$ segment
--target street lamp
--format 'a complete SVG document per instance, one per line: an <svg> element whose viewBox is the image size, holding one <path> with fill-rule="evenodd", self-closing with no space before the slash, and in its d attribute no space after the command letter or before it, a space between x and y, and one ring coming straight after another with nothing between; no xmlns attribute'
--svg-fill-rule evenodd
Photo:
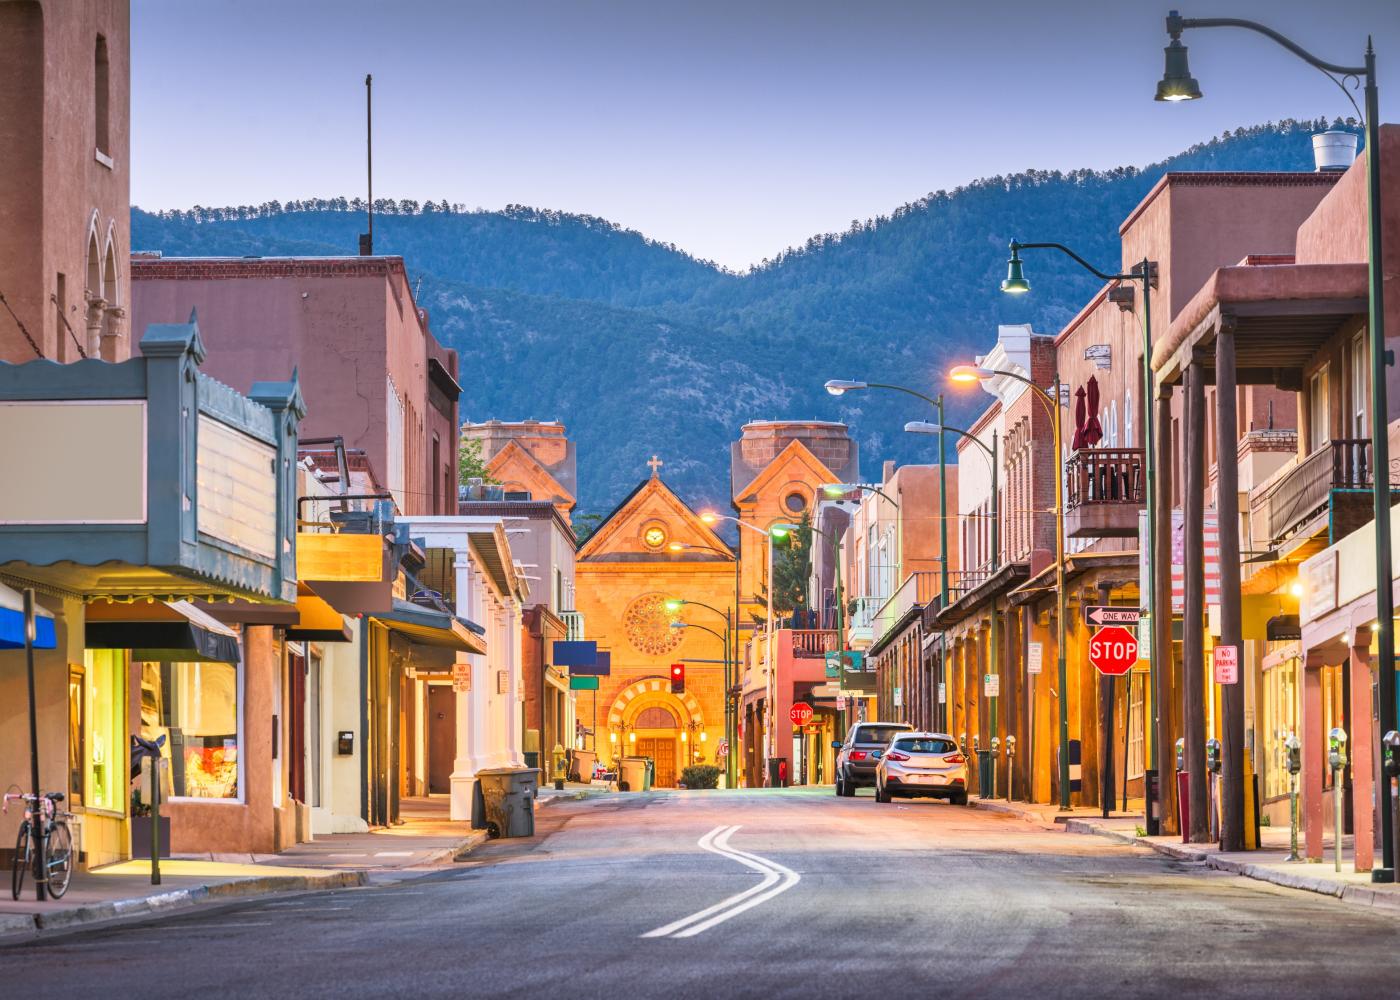
<svg viewBox="0 0 1400 1000"><path fill-rule="evenodd" d="M989 369L974 365L960 365L950 369L949 380L964 385L998 377L1010 378L1028 386L1048 408L1052 420L1055 478L1057 638L1057 661L1059 688L1059 724L1060 734L1059 763L1060 807L1066 810L1070 808L1068 745L1068 695L1066 649L1066 625L1067 603L1065 572L1064 512L1064 478L1059 378L1056 376L1052 395L1029 378L1013 371Z"/></svg>
<svg viewBox="0 0 1400 1000"><path fill-rule="evenodd" d="M866 492L878 494L898 510L899 503L878 487L870 484L854 483L831 483L821 485L820 489L831 499L835 500L854 492Z"/></svg>
<svg viewBox="0 0 1400 1000"><path fill-rule="evenodd" d="M1364 77L1364 113L1368 203L1369 332L1371 352L1372 436L1373 506L1376 536L1376 592L1377 614L1379 731L1396 729L1397 712L1395 675L1390 508L1387 379L1388 352L1385 345L1382 258L1382 220L1379 119L1375 52L1369 36L1362 66L1349 66L1324 62L1279 33L1254 21L1232 18L1183 18L1174 10L1165 18L1169 41L1163 78L1157 89L1157 100L1178 101L1199 99L1202 94L1188 67L1187 48L1179 42L1183 30L1195 28L1235 27L1250 30L1270 38L1334 80L1356 107L1342 80ZM1390 810L1381 809L1382 867L1372 871L1373 882L1396 881L1396 833Z"/></svg>
<svg viewBox="0 0 1400 1000"><path fill-rule="evenodd" d="M725 617L727 636L733 636L733 647L729 638L725 638L724 690L726 755L726 785L731 788L737 786L737 759L735 755L737 738L737 710L732 707L733 697L732 693L738 649L739 619L739 560L732 550L722 550L711 546L671 541L667 548L672 552L691 551L707 551L733 558L735 570L735 593L732 622L729 610L722 612L710 605L679 598L668 599L665 603L666 610L676 613L687 603L695 603Z"/></svg>
<svg viewBox="0 0 1400 1000"><path fill-rule="evenodd" d="M1158 626L1156 616L1159 596L1156 591L1155 472L1154 398L1155 386L1151 358L1152 343L1151 324L1151 289L1155 283L1154 266L1146 256L1134 270L1124 273L1101 272L1068 246L1054 242L1023 243L1012 239L1007 279L1001 283L1002 292L1013 294L1029 293L1030 285L1024 274L1020 251L1026 249L1048 249L1057 250L1103 281L1140 281L1142 286L1143 318L1142 361L1144 428L1143 466L1147 520L1146 538L1138 543L1146 546L1147 580L1138 582L1151 626L1148 632L1150 683L1153 692L1154 710L1159 715L1168 698L1165 682L1168 673L1160 669L1162 657L1170 655L1170 648L1163 649L1159 639L1166 633ZM1147 828L1149 835L1159 834L1163 800L1158 762L1158 738L1147 740L1149 751L1148 769L1159 773L1157 807L1147 809ZM1172 66L1172 51L1168 48L1168 69ZM1185 48L1181 48L1181 56L1184 69Z"/></svg>

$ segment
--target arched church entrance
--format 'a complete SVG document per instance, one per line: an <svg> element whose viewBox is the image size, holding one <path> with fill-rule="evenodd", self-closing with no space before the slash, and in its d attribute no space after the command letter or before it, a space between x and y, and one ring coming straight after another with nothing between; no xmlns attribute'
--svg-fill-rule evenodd
<svg viewBox="0 0 1400 1000"><path fill-rule="evenodd" d="M677 695L670 692L667 678L648 677L631 684L620 693L609 714L609 727L619 731L625 754L649 757L655 762L655 787L675 787L686 764L686 751L690 734L704 728L699 702L689 693Z"/></svg>
<svg viewBox="0 0 1400 1000"><path fill-rule="evenodd" d="M650 757L655 763L655 784L659 787L674 787L678 779L677 760L677 746L681 730L675 717L667 707L657 705L645 709L639 713L633 726L636 736L635 753L640 756Z"/></svg>

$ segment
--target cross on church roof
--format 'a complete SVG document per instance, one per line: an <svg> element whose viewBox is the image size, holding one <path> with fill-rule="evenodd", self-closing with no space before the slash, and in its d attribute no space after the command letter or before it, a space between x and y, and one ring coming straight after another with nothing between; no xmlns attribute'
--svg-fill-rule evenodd
<svg viewBox="0 0 1400 1000"><path fill-rule="evenodd" d="M647 463L651 468L651 474L652 478L657 478L659 473L659 469L664 463L658 456L654 455Z"/></svg>

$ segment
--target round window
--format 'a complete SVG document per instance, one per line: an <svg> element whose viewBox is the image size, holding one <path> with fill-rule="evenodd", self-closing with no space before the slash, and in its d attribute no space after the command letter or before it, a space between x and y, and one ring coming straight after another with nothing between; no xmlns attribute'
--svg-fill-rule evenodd
<svg viewBox="0 0 1400 1000"><path fill-rule="evenodd" d="M784 505L788 511L795 514L803 512L807 506L807 502L806 498L802 493L794 492L787 495L784 501Z"/></svg>

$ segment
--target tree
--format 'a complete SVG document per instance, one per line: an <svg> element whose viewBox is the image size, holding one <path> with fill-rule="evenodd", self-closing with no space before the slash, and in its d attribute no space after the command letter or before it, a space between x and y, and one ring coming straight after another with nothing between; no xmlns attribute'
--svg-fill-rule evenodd
<svg viewBox="0 0 1400 1000"><path fill-rule="evenodd" d="M813 533L809 514L804 513L797 531L789 534L786 539L775 546L773 561L773 610L779 616L787 616L799 609L805 609L811 569L811 545ZM768 598L766 587L755 598L761 608L766 609ZM765 622L767 617L761 612L755 612L754 622Z"/></svg>
<svg viewBox="0 0 1400 1000"><path fill-rule="evenodd" d="M602 523L604 515L600 513L575 513L572 519L572 525L579 548L586 542Z"/></svg>
<svg viewBox="0 0 1400 1000"><path fill-rule="evenodd" d="M497 481L488 474L485 461L482 454L482 445L481 440L462 436L459 445L459 485L466 486L473 479L480 480L481 484L498 485Z"/></svg>

